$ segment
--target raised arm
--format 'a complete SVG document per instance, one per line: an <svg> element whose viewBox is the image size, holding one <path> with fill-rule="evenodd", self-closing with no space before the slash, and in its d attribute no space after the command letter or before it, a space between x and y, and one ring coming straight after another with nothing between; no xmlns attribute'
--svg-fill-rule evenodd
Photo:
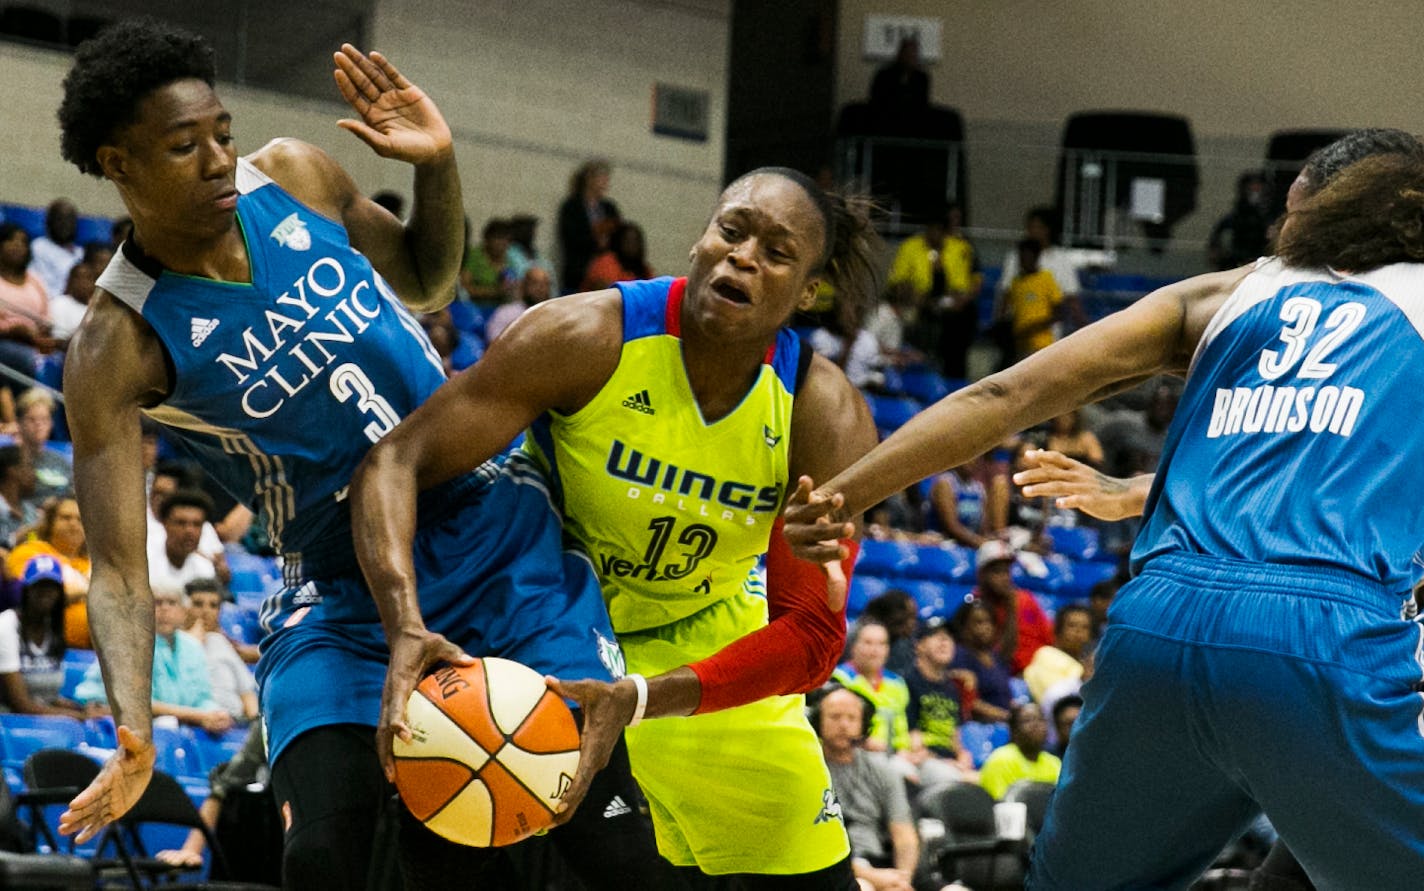
<svg viewBox="0 0 1424 891"><path fill-rule="evenodd" d="M66 406L74 448L74 481L93 567L87 603L89 622L110 705L119 728L119 748L90 787L80 794L61 818L61 830L86 840L133 805L146 787L153 767L151 683L154 642L154 606L148 579L144 485L141 457L140 406L157 403L168 386L160 345L140 318L101 290L94 295L87 322L71 342L64 375Z"/></svg>
<svg viewBox="0 0 1424 891"><path fill-rule="evenodd" d="M411 216L404 224L364 195L336 161L315 146L293 139L276 140L253 155L251 161L300 200L345 225L352 245L366 256L407 305L420 312L444 307L452 299L464 249L462 193L450 131L434 102L379 53L363 54L347 43L335 56L337 85L358 116L337 123L363 140L380 156L414 165L414 198Z"/></svg>
<svg viewBox="0 0 1424 891"><path fill-rule="evenodd" d="M353 535L361 566L377 604L392 652L377 744L388 773L393 767L389 751L394 733L408 734L404 721L405 702L424 670L438 661L463 657L451 643L427 630L419 612L411 547L416 529L416 493L474 467L498 453L546 410L571 411L587 403L615 370L621 347L621 305L615 292L600 292L543 303L521 316L491 346L479 363L441 387L427 402L372 448L352 478Z"/></svg>
<svg viewBox="0 0 1424 891"><path fill-rule="evenodd" d="M1011 434L1165 372L1185 373L1208 322L1245 274L1245 269L1196 277L1161 289L1130 306L1036 353L1012 367L954 393L921 412L850 469L825 482L808 498L794 500L786 513L787 535L799 557L826 561L843 553L830 541L845 535L847 518L914 481L982 454ZM844 498L844 506L834 507L830 501L836 494Z"/></svg>

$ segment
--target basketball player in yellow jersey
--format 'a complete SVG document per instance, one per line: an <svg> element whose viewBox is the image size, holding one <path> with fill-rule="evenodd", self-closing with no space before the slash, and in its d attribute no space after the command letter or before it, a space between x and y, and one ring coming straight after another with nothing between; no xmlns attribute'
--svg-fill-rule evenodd
<svg viewBox="0 0 1424 891"><path fill-rule="evenodd" d="M422 624L409 579L416 493L487 459L527 427L529 450L546 465L568 529L595 564L631 674L612 684L568 678L550 682L584 709L583 763L565 798L570 814L625 729L634 773L651 802L660 851L697 885L707 876L738 876L739 887L855 889L846 835L816 739L803 714L801 694L826 680L844 644L844 603L829 601L823 568L794 559L774 529L780 507L798 479L845 467L875 444L875 433L864 401L834 364L812 355L783 327L796 308L810 305L823 278L857 304L873 291L871 231L865 216L793 171L776 168L749 173L729 186L692 253L688 277L635 283L540 304L512 325L469 372L451 381L372 450L351 487L358 551L374 591L408 631L393 641L380 740L386 754L393 733L406 734L403 703L422 671L455 650ZM766 553L765 584L755 569Z"/></svg>

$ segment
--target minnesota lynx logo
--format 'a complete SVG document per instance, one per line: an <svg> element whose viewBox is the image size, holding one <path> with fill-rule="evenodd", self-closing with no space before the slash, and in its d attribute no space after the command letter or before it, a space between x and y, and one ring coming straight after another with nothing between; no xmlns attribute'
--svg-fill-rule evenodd
<svg viewBox="0 0 1424 891"><path fill-rule="evenodd" d="M823 791L823 804L819 813L813 822L814 825L834 820L844 822L841 806L834 792L830 788Z"/></svg>
<svg viewBox="0 0 1424 891"><path fill-rule="evenodd" d="M623 653L618 643L605 637L594 628L594 633L596 637L599 659L615 679L621 679L626 673L626 666Z"/></svg>
<svg viewBox="0 0 1424 891"><path fill-rule="evenodd" d="M296 251L307 251L311 246L311 235L305 224L300 218L297 213L293 213L279 223L270 233L270 237L283 246Z"/></svg>

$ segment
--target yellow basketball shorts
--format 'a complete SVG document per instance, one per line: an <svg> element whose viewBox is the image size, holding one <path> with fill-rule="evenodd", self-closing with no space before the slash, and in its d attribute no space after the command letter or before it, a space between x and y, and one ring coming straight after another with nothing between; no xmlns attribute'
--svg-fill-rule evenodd
<svg viewBox="0 0 1424 891"><path fill-rule="evenodd" d="M660 853L675 865L696 867L711 875L734 873L795 874L825 869L850 855L849 845L818 739L804 715L804 695L776 696L731 709L703 715L649 719L626 731L633 773L648 798ZM655 675L703 658L766 622L766 607L763 599L743 593L719 602L679 622L651 630L619 635L630 672Z"/></svg>

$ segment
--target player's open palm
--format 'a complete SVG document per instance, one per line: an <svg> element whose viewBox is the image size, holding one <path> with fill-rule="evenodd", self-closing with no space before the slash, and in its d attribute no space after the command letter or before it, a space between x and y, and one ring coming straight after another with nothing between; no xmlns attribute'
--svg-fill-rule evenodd
<svg viewBox="0 0 1424 891"><path fill-rule="evenodd" d="M393 743L396 736L409 743L412 736L407 720L407 706L409 698L424 675L438 664L445 663L460 665L471 665L475 660L441 635L422 628L399 633L390 640L391 655L383 691L381 711L376 736L377 752L386 777L393 782L395 778Z"/></svg>
<svg viewBox="0 0 1424 891"><path fill-rule="evenodd" d="M107 825L117 819L134 806L147 788L153 772L156 754L153 742L141 738L125 725L117 727L117 750L105 763L92 783L70 802L68 809L60 816L59 831L66 835L78 833L76 841L82 844L95 836Z"/></svg>
<svg viewBox="0 0 1424 891"><path fill-rule="evenodd" d="M582 711L583 718L581 730L579 765L575 777L563 797L563 804L555 819L555 825L563 824L571 818L588 791L594 776L608 764L614 749L633 716L636 706L636 694L613 683L596 680L562 681L548 676L546 683L560 696L574 701Z"/></svg>
<svg viewBox="0 0 1424 891"><path fill-rule="evenodd" d="M435 104L422 90L407 79L381 53L373 52L368 56L349 44L343 44L340 52L334 54L335 68L334 76L343 97L359 115L359 119L341 119L337 125L358 136L383 157L417 164L435 159L451 150L452 139L449 127Z"/></svg>

